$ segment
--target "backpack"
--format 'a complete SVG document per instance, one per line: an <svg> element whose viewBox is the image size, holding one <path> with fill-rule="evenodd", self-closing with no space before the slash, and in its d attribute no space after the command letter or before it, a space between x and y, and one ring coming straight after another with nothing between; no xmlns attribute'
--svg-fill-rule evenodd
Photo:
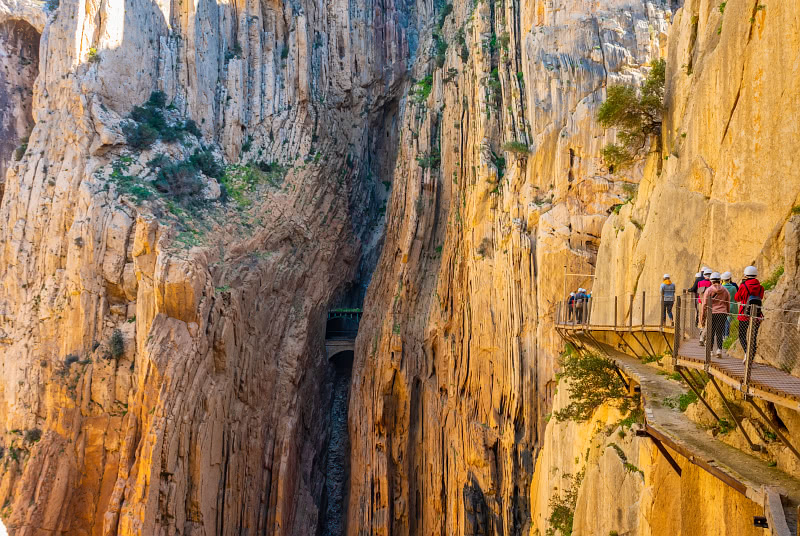
<svg viewBox="0 0 800 536"><path fill-rule="evenodd" d="M762 310L762 299L755 295L750 293L750 288L745 281L742 284L746 289L748 293L746 300L743 304L744 308L743 313L758 318L763 317Z"/></svg>

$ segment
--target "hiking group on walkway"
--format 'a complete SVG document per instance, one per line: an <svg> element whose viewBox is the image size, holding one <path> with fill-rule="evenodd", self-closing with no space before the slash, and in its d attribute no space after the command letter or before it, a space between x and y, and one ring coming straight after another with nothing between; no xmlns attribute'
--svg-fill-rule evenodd
<svg viewBox="0 0 800 536"><path fill-rule="evenodd" d="M757 278L758 273L756 267L750 265L744 269L744 277L740 284L733 283L731 271L720 274L706 267L696 274L693 286L687 290L697 296L695 303L697 323L701 330L700 345L710 344L715 355L721 356L724 340L729 338L731 323L735 315L738 321L738 340L744 352L745 359L756 354L758 333L763 317L762 308L765 290ZM748 349L748 337L751 321L753 322L752 347Z"/></svg>
<svg viewBox="0 0 800 536"><path fill-rule="evenodd" d="M759 328L763 319L762 304L765 290L757 278L758 273L756 267L749 266L744 269L744 276L740 284L733 282L732 272L728 271L721 274L707 267L695 274L694 284L685 291L693 294L696 324L701 330L700 345L710 344L715 356L721 356L724 342L730 335L732 321L735 316L738 321L738 339L746 357L755 355ZM567 319L569 323L580 324L588 320L591 293L583 288L578 288L576 292L571 292L567 301ZM669 274L664 274L660 288L662 325L668 320L674 326L673 308L677 289ZM748 349L748 342L751 319L753 323L752 347Z"/></svg>

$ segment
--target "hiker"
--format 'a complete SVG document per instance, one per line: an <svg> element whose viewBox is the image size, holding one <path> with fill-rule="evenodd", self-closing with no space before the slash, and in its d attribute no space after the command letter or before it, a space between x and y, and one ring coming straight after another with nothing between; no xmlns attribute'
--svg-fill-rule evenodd
<svg viewBox="0 0 800 536"><path fill-rule="evenodd" d="M704 334L706 339L705 343L711 345L712 352L714 352L717 357L721 356L723 345L723 335L725 320L729 311L730 296L728 292L721 284L721 275L717 272L712 272L709 278L710 285L706 289L701 301L701 324L705 326ZM708 318L709 308L710 303L710 318ZM701 345L703 338L701 335Z"/></svg>
<svg viewBox="0 0 800 536"><path fill-rule="evenodd" d="M726 271L721 275L722 281L722 286L728 291L730 298L730 302L729 313L726 318L724 332L724 338L727 339L730 335L730 325L734 316L738 311L738 307L735 299L735 295L738 290L738 285L732 281L732 274L730 271Z"/></svg>
<svg viewBox="0 0 800 536"><path fill-rule="evenodd" d="M569 296L568 302L568 322L572 322L574 312L575 292L571 292Z"/></svg>
<svg viewBox="0 0 800 536"><path fill-rule="evenodd" d="M691 288L686 289L686 292L692 293L696 295L698 294L698 289L697 287L699 282L703 280L703 269L695 274L695 279L693 284ZM699 317L698 319L697 300L694 300L695 314L694 316L695 320L695 325L697 328Z"/></svg>
<svg viewBox="0 0 800 536"><path fill-rule="evenodd" d="M702 272L703 279L702 279L696 284L697 290L697 299L695 304L696 308L701 305L702 298L706 292L707 288L711 286L710 276L712 275L713 271L709 268L704 268ZM699 313L697 318L698 322L703 313ZM701 338L703 336L701 333ZM701 325L702 323L698 324Z"/></svg>
<svg viewBox="0 0 800 536"><path fill-rule="evenodd" d="M662 283L660 288L662 304L661 319L661 323L663 324L668 316L671 324L674 325L673 311L673 307L675 299L675 284L671 282L670 275L668 274L664 274Z"/></svg>
<svg viewBox="0 0 800 536"><path fill-rule="evenodd" d="M764 295L764 289L757 278L758 273L755 266L747 266L744 271L744 278L735 296L736 301L740 304L739 311L739 340L744 352L744 362L755 357L757 347L757 338L760 325L763 319L762 306ZM752 347L748 348L748 335L751 320L753 324Z"/></svg>
<svg viewBox="0 0 800 536"><path fill-rule="evenodd" d="M575 296L575 312L576 322L580 324L583 320L585 308L585 303L588 299L585 289L579 288Z"/></svg>

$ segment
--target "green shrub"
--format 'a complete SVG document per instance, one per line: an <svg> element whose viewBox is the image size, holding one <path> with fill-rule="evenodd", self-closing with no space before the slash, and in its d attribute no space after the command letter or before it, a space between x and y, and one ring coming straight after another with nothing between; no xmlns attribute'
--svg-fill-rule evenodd
<svg viewBox="0 0 800 536"><path fill-rule="evenodd" d="M41 430L37 428L33 428L35 429L30 429L26 431L24 437L24 441L28 443L34 443L38 442L41 438L42 434Z"/></svg>
<svg viewBox="0 0 800 536"><path fill-rule="evenodd" d="M123 356L124 352L124 339L122 333L119 329L115 329L112 333L111 337L109 341L109 351L110 355L113 359L118 360Z"/></svg>
<svg viewBox="0 0 800 536"><path fill-rule="evenodd" d="M16 161L20 161L23 157L28 147L29 138L30 137L26 136L20 139L20 146L15 150L14 157Z"/></svg>
<svg viewBox="0 0 800 536"><path fill-rule="evenodd" d="M453 4L446 4L443 8L439 15L437 22L437 29L440 30L442 29L445 23L447 17L452 13L453 9Z"/></svg>
<svg viewBox="0 0 800 536"><path fill-rule="evenodd" d="M88 52L88 61L94 63L99 62L101 58L96 48L91 46Z"/></svg>
<svg viewBox="0 0 800 536"><path fill-rule="evenodd" d="M499 44L500 44L501 48L507 51L509 47L510 40L510 36L508 32L503 32L500 36L498 40Z"/></svg>
<svg viewBox="0 0 800 536"><path fill-rule="evenodd" d="M775 288L779 280L784 273L784 266L780 265L762 284L765 290L771 290Z"/></svg>
<svg viewBox="0 0 800 536"><path fill-rule="evenodd" d="M448 44L444 38L444 37L439 34L434 34L434 42L436 65L441 69L444 65L446 60L446 53L448 48Z"/></svg>
<svg viewBox="0 0 800 536"><path fill-rule="evenodd" d="M188 118L183 125L183 129L188 133L198 138L202 138L202 133L194 120Z"/></svg>
<svg viewBox="0 0 800 536"><path fill-rule="evenodd" d="M417 161L420 166L424 169L430 168L434 170L439 169L441 161L441 157L440 153L438 149L434 148L429 152L423 153L423 155L417 157Z"/></svg>
<svg viewBox="0 0 800 536"><path fill-rule="evenodd" d="M796 205L792 207L791 212L794 215L800 214L800 205Z"/></svg>
<svg viewBox="0 0 800 536"><path fill-rule="evenodd" d="M432 90L433 82L433 78L431 74L416 83L412 88L410 95L413 101L418 104L425 103L428 99Z"/></svg>
<svg viewBox="0 0 800 536"><path fill-rule="evenodd" d="M579 353L569 348L559 359L561 370L556 376L558 380L564 378L568 380L568 387L570 395L570 403L564 408L553 413L555 419L559 422L570 420L581 422L589 420L594 412L600 405L608 403L616 405L624 412L630 411L632 399L628 395L624 384L618 375L615 363L606 357L590 353Z"/></svg>
<svg viewBox="0 0 800 536"><path fill-rule="evenodd" d="M662 116L664 108L663 103L665 79L665 60L654 60L651 65L651 70L639 93L635 87L620 85L613 85L607 88L607 99L599 108L597 119L604 128L615 128L619 130L617 137L619 143L612 143L603 149L603 157L611 172L630 166L646 152L648 140L654 137L660 139Z"/></svg>
<svg viewBox="0 0 800 536"><path fill-rule="evenodd" d="M68 354L65 358L65 367L69 368L72 364L79 361L79 356L74 354Z"/></svg>
<svg viewBox="0 0 800 536"><path fill-rule="evenodd" d="M198 168L189 160L185 160L180 162L168 165L160 169L155 180L152 184L158 191L171 197L179 201L184 201L199 196L202 192L205 185L198 175Z"/></svg>
<svg viewBox="0 0 800 536"><path fill-rule="evenodd" d="M506 142L502 147L504 151L507 151L512 153L519 157L526 156L529 154L529 146L525 143L517 141Z"/></svg>
<svg viewBox="0 0 800 536"><path fill-rule="evenodd" d="M217 179L221 177L224 171L223 167L216 159L211 151L207 149L200 151L202 150L197 149L188 160L193 165L207 176Z"/></svg>
<svg viewBox="0 0 800 536"><path fill-rule="evenodd" d="M689 405L698 401L698 396L692 391L689 392L671 397L664 398L663 403L664 405L673 409L678 409L682 412L685 412Z"/></svg>
<svg viewBox="0 0 800 536"><path fill-rule="evenodd" d="M162 111L166 104L166 94L161 91L154 91L143 105L134 107L128 117L128 121L123 125L122 129L128 143L132 148L141 150L149 147L159 138L166 142L173 142L181 140L187 132L200 138L201 134L194 120L188 120L179 124L171 125L167 120Z"/></svg>
<svg viewBox="0 0 800 536"><path fill-rule="evenodd" d="M462 62L466 63L469 58L469 49L466 40L465 32L464 28L460 28L456 34L456 42L461 46L460 55Z"/></svg>
<svg viewBox="0 0 800 536"><path fill-rule="evenodd" d="M551 497L549 502L550 514L548 521L549 526L546 530L546 536L555 536L557 531L560 536L571 536L574 519L574 513L577 502L578 493L585 473L582 471L574 476L568 474L563 476L570 479L570 484L568 489L564 490L563 496L555 495Z"/></svg>

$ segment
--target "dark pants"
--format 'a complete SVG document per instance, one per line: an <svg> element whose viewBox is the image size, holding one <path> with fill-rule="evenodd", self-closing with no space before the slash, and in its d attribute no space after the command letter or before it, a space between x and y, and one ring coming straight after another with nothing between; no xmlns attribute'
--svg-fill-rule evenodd
<svg viewBox="0 0 800 536"><path fill-rule="evenodd" d="M571 321L573 317L574 307L574 305L572 304L568 304L568 321Z"/></svg>
<svg viewBox="0 0 800 536"><path fill-rule="evenodd" d="M708 339L707 344L711 344L712 351L716 349L723 350L724 331L727 314L723 313L715 313L711 315L711 325L710 336Z"/></svg>
<svg viewBox="0 0 800 536"><path fill-rule="evenodd" d="M673 311L674 301L663 301L662 304L661 321L664 322L667 316L673 322Z"/></svg>
<svg viewBox="0 0 800 536"><path fill-rule="evenodd" d="M749 350L747 345L750 320L739 320L739 341L742 347L745 352L745 356L752 358L755 356L757 349L757 339L760 326L762 319L754 318L752 345L752 349Z"/></svg>
<svg viewBox="0 0 800 536"><path fill-rule="evenodd" d="M579 303L577 304L576 305L576 321L577 323L581 323L583 322L584 310L584 305L583 303Z"/></svg>

